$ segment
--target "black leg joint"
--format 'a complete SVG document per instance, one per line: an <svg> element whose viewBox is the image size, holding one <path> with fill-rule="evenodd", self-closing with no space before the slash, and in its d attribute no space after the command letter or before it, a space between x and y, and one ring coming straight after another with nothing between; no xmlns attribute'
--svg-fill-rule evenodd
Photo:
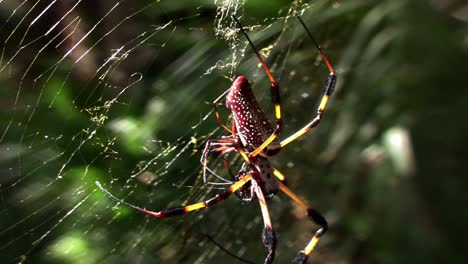
<svg viewBox="0 0 468 264"><path fill-rule="evenodd" d="M313 209L310 208L307 210L307 214L311 220L322 227L317 233L316 236L320 237L324 233L326 232L328 228L328 224L325 218L317 211Z"/></svg>
<svg viewBox="0 0 468 264"><path fill-rule="evenodd" d="M321 119L321 118L323 114L321 110L318 110L318 114L316 118L315 118L307 125L309 129L311 129L318 125L320 123Z"/></svg>
<svg viewBox="0 0 468 264"><path fill-rule="evenodd" d="M272 264L275 256L276 246L276 236L274 230L273 231L271 227L266 227L263 229L262 238L263 242L266 247L267 247L269 252L264 262L266 264Z"/></svg>
<svg viewBox="0 0 468 264"><path fill-rule="evenodd" d="M266 247L270 249L270 248L274 248L276 245L276 236L274 230L270 227L266 227L263 229L262 238L263 242Z"/></svg>
<svg viewBox="0 0 468 264"><path fill-rule="evenodd" d="M305 251L300 251L292 261L292 263L297 264L304 264L307 260L308 256L303 252Z"/></svg>
<svg viewBox="0 0 468 264"><path fill-rule="evenodd" d="M326 95L330 96L333 92L336 84L337 75L336 77L335 73L331 73L328 77L327 81L325 85L324 91Z"/></svg>
<svg viewBox="0 0 468 264"><path fill-rule="evenodd" d="M280 104L279 88L278 83L272 83L271 86L271 94L273 101L274 104L277 105L275 104Z"/></svg>

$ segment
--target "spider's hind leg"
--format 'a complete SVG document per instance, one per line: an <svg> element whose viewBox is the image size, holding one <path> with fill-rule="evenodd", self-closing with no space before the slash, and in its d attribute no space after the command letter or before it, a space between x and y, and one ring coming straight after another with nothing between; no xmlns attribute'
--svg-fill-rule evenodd
<svg viewBox="0 0 468 264"><path fill-rule="evenodd" d="M319 240L328 229L328 224L326 220L318 211L314 209L309 206L293 192L287 187L284 184L280 183L280 190L288 196L292 200L301 207L305 209L310 220L321 227L319 230L317 230L312 238L305 248L297 254L295 258L293 259L292 263L297 264L302 264L306 263L308 256L311 254Z"/></svg>
<svg viewBox="0 0 468 264"><path fill-rule="evenodd" d="M277 241L275 232L272 225L267 205L262 189L258 185L255 180L251 181L253 191L258 199L262 213L264 224L264 228L262 234L262 240L265 246L268 250L268 254L264 262L265 264L269 264L273 263L274 257L275 259L276 245Z"/></svg>

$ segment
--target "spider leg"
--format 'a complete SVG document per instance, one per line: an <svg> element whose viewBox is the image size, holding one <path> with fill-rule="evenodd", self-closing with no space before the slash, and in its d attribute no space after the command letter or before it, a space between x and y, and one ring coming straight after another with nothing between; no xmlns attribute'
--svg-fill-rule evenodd
<svg viewBox="0 0 468 264"><path fill-rule="evenodd" d="M281 142L281 147L286 145L295 140L304 134L308 132L313 128L318 125L322 117L326 107L329 98L332 94L334 90L336 83L337 76L333 68L325 55L322 50L320 46L313 36L313 35L299 16L295 16L297 17L318 50L330 73L324 88L324 91L321 102L317 111L316 117L308 124L298 131Z"/></svg>
<svg viewBox="0 0 468 264"><path fill-rule="evenodd" d="M229 89L228 89L224 92L217 98L212 102L215 114L216 119L219 125L227 131L232 134L233 134L233 131L230 129L221 121L219 113L217 107L219 103L219 102L229 91Z"/></svg>
<svg viewBox="0 0 468 264"><path fill-rule="evenodd" d="M128 203L116 197L103 187L98 180L94 183L109 197L117 202L127 206L142 213L159 219L188 213L197 210L209 207L216 204L221 201L229 197L233 193L243 186L252 179L252 174L247 174L247 175L232 185L226 190L218 194L214 197L205 201L200 202L178 208L175 208L156 212L144 209L134 205Z"/></svg>
<svg viewBox="0 0 468 264"><path fill-rule="evenodd" d="M332 72L329 76L326 85L325 84L324 94L321 101L319 108L318 108L316 117L309 123L298 131L281 142L281 147L283 147L288 144L295 140L301 136L308 132L319 124L321 120L327 104L329 97L332 93L335 85L336 83L336 76L334 72Z"/></svg>
<svg viewBox="0 0 468 264"><path fill-rule="evenodd" d="M224 155L224 152L222 155L223 163L231 178L231 179L235 180L236 178L229 165L228 161Z"/></svg>
<svg viewBox="0 0 468 264"><path fill-rule="evenodd" d="M200 162L202 163L203 167L203 180L205 184L207 181L206 176L206 172L209 171L209 172L214 174L215 175L207 166L208 162L208 155L211 153L216 152L220 152L223 154L222 155L235 151L235 147L236 143L234 139L232 138L226 138L222 139L213 139L207 140L204 150L201 156Z"/></svg>
<svg viewBox="0 0 468 264"><path fill-rule="evenodd" d="M275 168L273 168L273 173L277 179L281 181L284 185L287 185L287 180L285 176L278 170Z"/></svg>
<svg viewBox="0 0 468 264"><path fill-rule="evenodd" d="M252 187L256 195L259 202L262 213L264 224L264 228L262 234L262 239L264 244L267 248L269 253L265 259L264 263L269 264L273 262L275 256L276 246L276 235L273 229L266 201L260 186L256 185L256 181L252 181Z"/></svg>
<svg viewBox="0 0 468 264"><path fill-rule="evenodd" d="M255 54L259 60L271 83L271 92L274 105L275 114L276 122L276 127L274 131L262 144L262 145L257 148L249 155L253 157L256 156L262 152L264 148L268 146L272 142L276 139L281 132L283 127L282 123L279 85L275 78L273 76L270 70L256 48L239 21L236 16L233 15L234 20L235 20L242 32L245 36L253 50Z"/></svg>
<svg viewBox="0 0 468 264"><path fill-rule="evenodd" d="M323 235L328 229L328 224L325 218L316 210L308 206L308 204L298 197L298 196L282 183L279 183L280 187L280 190L284 193L292 200L307 211L307 216L315 223L321 227L314 235L308 244L303 250L299 252L293 260L292 263L297 264L301 264L305 263L308 257L314 249L317 243Z"/></svg>

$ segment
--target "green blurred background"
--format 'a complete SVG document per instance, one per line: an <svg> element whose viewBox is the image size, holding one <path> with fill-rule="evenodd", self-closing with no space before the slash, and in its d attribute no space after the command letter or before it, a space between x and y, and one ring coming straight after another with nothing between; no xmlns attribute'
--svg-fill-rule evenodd
<svg viewBox="0 0 468 264"><path fill-rule="evenodd" d="M257 0L239 1L48 1L24 2L9 0L0 2L2 54L0 60L0 259L5 263L239 263L209 240L206 234L232 253L256 263L262 263L267 253L261 242L262 220L257 202L243 205L234 196L210 209L179 217L157 220L116 205L96 188L95 181L99 180L113 193L131 203L156 210L205 199L219 192L219 186L203 185L199 160L205 141L226 134L217 126L210 103L229 87L235 76L246 75L269 118L274 119L268 80L230 16L237 14L280 82L285 128L282 138L296 131L314 117L328 71L293 14L299 13L313 32L337 70L338 84L322 122L315 131L288 146L271 161L288 177L289 186L326 216L331 227L307 263L467 263L466 242L468 220L465 163L468 159L468 88L468 17L464 1L265 1ZM268 201L278 240L276 263L288 263L307 243L317 228L282 194ZM224 177L229 177L221 161L212 156L209 167ZM234 170L239 168L239 157L229 155ZM222 119L228 122L229 112L221 106Z"/></svg>

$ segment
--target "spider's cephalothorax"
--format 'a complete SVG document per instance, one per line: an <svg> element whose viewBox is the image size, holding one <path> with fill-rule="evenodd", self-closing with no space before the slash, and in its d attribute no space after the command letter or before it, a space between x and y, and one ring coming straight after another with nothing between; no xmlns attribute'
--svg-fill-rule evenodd
<svg viewBox="0 0 468 264"><path fill-rule="evenodd" d="M217 98L213 103L216 120L231 135L216 139L208 139L201 158L204 170L203 178L206 183L206 171L218 177L207 167L207 158L209 154L219 153L228 172L234 180L229 188L210 199L181 207L162 211L151 211L135 206L117 198L108 191L98 182L95 183L105 194L116 201L147 215L159 218L163 218L182 214L213 206L236 192L244 200L251 200L256 197L259 202L264 223L262 239L268 251L265 263L272 263L275 257L276 239L265 198L266 195L271 196L280 191L305 210L309 219L320 226L306 247L298 253L292 262L296 264L303 264L314 249L318 241L327 230L328 225L324 217L317 211L311 207L286 186L286 177L270 164L269 158L276 154L282 148L308 132L318 125L321 119L329 98L333 92L336 82L336 75L333 68L310 32L300 17L297 17L316 47L330 72L316 116L302 128L281 142L278 137L282 129L282 124L279 86L272 74L240 23L237 18L233 16L239 27L251 46L271 82L271 87L276 123L276 127L270 122L256 100L249 83L245 77L241 76L235 79L230 89ZM226 106L231 110L233 122L232 128L228 128L221 120L217 108L220 101L227 93ZM238 153L242 159L243 164L238 174L234 175L229 167L229 162L224 156L229 153Z"/></svg>

